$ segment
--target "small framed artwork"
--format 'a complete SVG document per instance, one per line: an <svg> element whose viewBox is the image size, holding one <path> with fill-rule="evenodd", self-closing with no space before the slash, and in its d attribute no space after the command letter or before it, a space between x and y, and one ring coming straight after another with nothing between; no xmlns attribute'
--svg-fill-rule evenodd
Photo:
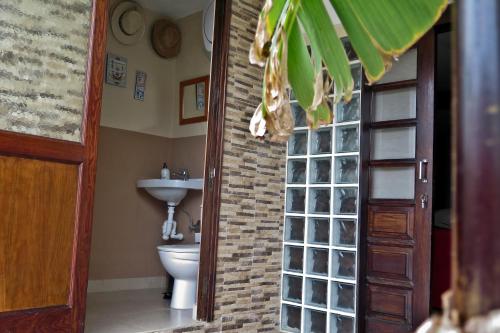
<svg viewBox="0 0 500 333"><path fill-rule="evenodd" d="M208 100L209 76L204 76L180 82L179 99L179 121L180 125L190 124L200 122L204 122L207 120L208 108Z"/></svg>
<svg viewBox="0 0 500 333"><path fill-rule="evenodd" d="M204 81L202 82L196 83L196 107L199 112L203 111L205 107L205 89L206 85Z"/></svg>
<svg viewBox="0 0 500 333"><path fill-rule="evenodd" d="M147 75L145 72L141 71L136 71L135 87L134 94L134 99L140 101L144 101L145 91L145 86Z"/></svg>
<svg viewBox="0 0 500 333"><path fill-rule="evenodd" d="M126 87L127 75L127 59L123 57L108 53L107 57L106 70L106 83L120 87Z"/></svg>

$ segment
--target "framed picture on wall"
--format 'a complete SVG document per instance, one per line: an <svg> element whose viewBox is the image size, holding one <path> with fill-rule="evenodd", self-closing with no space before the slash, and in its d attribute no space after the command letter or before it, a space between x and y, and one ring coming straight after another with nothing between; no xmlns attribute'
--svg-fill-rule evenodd
<svg viewBox="0 0 500 333"><path fill-rule="evenodd" d="M202 82L196 83L196 107L199 112L203 111L205 107L205 89L206 85L204 81Z"/></svg>
<svg viewBox="0 0 500 333"><path fill-rule="evenodd" d="M204 76L180 82L179 93L179 121L180 125L190 124L207 121L208 105L209 76Z"/></svg>
<svg viewBox="0 0 500 333"><path fill-rule="evenodd" d="M140 101L144 101L145 93L145 87L147 75L144 71L136 71L136 77L134 95L134 99Z"/></svg>
<svg viewBox="0 0 500 333"><path fill-rule="evenodd" d="M126 87L127 77L127 59L123 57L108 53L107 57L106 70L106 83L120 87Z"/></svg>

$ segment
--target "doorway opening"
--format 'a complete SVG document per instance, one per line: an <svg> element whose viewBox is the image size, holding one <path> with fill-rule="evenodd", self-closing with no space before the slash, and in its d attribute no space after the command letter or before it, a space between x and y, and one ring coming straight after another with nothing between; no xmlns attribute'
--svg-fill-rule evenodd
<svg viewBox="0 0 500 333"><path fill-rule="evenodd" d="M200 261L201 222L205 167L205 154L208 134L207 125L215 0L163 1L136 1L110 0L105 81L103 90L93 223L87 302L86 333L108 332L132 333L148 331L158 331L191 325L197 317L196 299Z"/></svg>
<svg viewBox="0 0 500 333"><path fill-rule="evenodd" d="M451 278L451 164L451 33L449 29L444 31L437 31L436 37L435 91L434 96L435 101L434 118L433 194L432 231L431 278L430 307L431 311L441 311L441 295L450 288Z"/></svg>

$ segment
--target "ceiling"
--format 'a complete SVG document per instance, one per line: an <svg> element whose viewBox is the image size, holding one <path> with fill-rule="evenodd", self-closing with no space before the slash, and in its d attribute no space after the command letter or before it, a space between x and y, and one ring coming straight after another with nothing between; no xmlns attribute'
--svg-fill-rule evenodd
<svg viewBox="0 0 500 333"><path fill-rule="evenodd" d="M184 17L199 11L202 11L204 8L211 0L135 0L143 7L171 18L176 19ZM334 24L340 24L338 17L329 2L324 0L324 3L329 13L333 20Z"/></svg>
<svg viewBox="0 0 500 333"><path fill-rule="evenodd" d="M142 6L150 10L161 14L173 19L178 19L203 10L206 4L210 3L210 0L135 0Z"/></svg>

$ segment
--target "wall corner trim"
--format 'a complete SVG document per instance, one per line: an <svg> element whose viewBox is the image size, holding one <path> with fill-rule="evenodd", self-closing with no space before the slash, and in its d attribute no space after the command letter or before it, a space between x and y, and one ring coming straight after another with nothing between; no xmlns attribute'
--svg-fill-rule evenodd
<svg viewBox="0 0 500 333"><path fill-rule="evenodd" d="M166 284L166 276L155 276L151 277L130 278L116 279L89 280L87 292L89 293L118 291L127 290L155 289L165 288Z"/></svg>

